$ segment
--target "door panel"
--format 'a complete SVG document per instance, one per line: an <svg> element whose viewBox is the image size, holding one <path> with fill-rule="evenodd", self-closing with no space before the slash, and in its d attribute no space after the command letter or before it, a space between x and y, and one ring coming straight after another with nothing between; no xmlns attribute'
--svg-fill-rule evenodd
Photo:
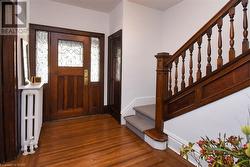
<svg viewBox="0 0 250 167"><path fill-rule="evenodd" d="M88 112L89 80L89 69L90 47L90 41L89 37L56 33L52 33L51 36L51 88L51 101L52 117L53 119L66 118L76 116L86 115Z"/></svg>
<svg viewBox="0 0 250 167"><path fill-rule="evenodd" d="M120 122L121 101L121 92L122 64L122 32L121 30L116 33L110 36L109 39L109 72L108 79L109 83L108 92L108 99L109 111L110 109L112 115Z"/></svg>

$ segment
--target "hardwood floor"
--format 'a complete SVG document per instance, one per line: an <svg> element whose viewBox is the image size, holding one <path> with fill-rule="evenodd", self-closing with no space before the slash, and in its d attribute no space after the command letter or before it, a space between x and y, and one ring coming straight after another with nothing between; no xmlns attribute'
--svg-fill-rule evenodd
<svg viewBox="0 0 250 167"><path fill-rule="evenodd" d="M41 133L39 149L37 151L34 155L26 156L21 156L14 162L8 163L13 166L38 167L106 167L115 166L120 167L132 166L141 167L151 166L158 167L189 167L193 166L183 160L176 154L169 150L165 151L158 151L153 149L125 127L121 126L109 115L99 115L95 116L91 116L68 120L46 123L44 125Z"/></svg>

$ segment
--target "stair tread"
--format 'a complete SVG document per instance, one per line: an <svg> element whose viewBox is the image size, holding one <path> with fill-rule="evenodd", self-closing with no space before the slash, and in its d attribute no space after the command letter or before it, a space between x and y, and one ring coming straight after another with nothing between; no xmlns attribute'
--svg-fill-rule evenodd
<svg viewBox="0 0 250 167"><path fill-rule="evenodd" d="M151 104L153 105L146 105L142 106L134 107L134 110L152 119L153 120L155 120L155 104Z"/></svg>
<svg viewBox="0 0 250 167"><path fill-rule="evenodd" d="M132 116L125 117L125 120L132 125L142 132L144 132L146 130L153 129L154 127L154 123L153 121L149 121L142 118L136 115Z"/></svg>

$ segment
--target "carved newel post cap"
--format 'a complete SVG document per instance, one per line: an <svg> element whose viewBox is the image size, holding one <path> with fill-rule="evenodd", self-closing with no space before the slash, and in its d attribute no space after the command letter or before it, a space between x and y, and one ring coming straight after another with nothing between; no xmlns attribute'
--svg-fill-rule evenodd
<svg viewBox="0 0 250 167"><path fill-rule="evenodd" d="M154 57L159 58L165 58L170 56L170 54L166 52L163 52L159 53Z"/></svg>

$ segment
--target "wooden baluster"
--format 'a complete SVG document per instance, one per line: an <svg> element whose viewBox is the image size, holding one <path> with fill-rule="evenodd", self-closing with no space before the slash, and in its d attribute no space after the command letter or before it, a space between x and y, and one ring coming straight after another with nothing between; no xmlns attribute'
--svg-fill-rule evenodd
<svg viewBox="0 0 250 167"><path fill-rule="evenodd" d="M218 34L218 52L217 67L218 69L222 67L223 65L222 50L222 32L223 20L221 19L220 18L218 22L217 23L219 36Z"/></svg>
<svg viewBox="0 0 250 167"><path fill-rule="evenodd" d="M191 45L189 49L190 53L190 63L189 64L190 70L189 73L190 71L189 81L189 85L192 85L193 83L193 53L194 47L192 44L192 47Z"/></svg>
<svg viewBox="0 0 250 167"><path fill-rule="evenodd" d="M243 15L243 30L244 28L243 34L244 38L242 44L242 51L243 53L249 49L248 33L248 21L247 10L248 0L242 0L243 10L244 14Z"/></svg>
<svg viewBox="0 0 250 167"><path fill-rule="evenodd" d="M186 52L183 52L182 57L182 77L181 90L182 90L186 87L185 80L185 62Z"/></svg>
<svg viewBox="0 0 250 167"><path fill-rule="evenodd" d="M211 57L211 40L212 32L212 28L208 30L207 34L208 40L207 55L208 55L207 60L206 75L210 74L212 72Z"/></svg>
<svg viewBox="0 0 250 167"><path fill-rule="evenodd" d="M175 65L176 69L175 74L175 83L174 92L175 94L178 93L178 67L179 59L178 57L175 61Z"/></svg>
<svg viewBox="0 0 250 167"><path fill-rule="evenodd" d="M169 74L170 72L169 77L169 96L172 96L173 95L172 88L172 63L170 63L169 70Z"/></svg>
<svg viewBox="0 0 250 167"><path fill-rule="evenodd" d="M229 10L230 22L230 44L229 57L229 61L232 61L235 57L234 41L234 21L235 11L235 7L234 7Z"/></svg>
<svg viewBox="0 0 250 167"><path fill-rule="evenodd" d="M201 51L202 37L198 40L197 44L198 42L198 64L197 77L197 81L201 79L202 78L201 65Z"/></svg>

